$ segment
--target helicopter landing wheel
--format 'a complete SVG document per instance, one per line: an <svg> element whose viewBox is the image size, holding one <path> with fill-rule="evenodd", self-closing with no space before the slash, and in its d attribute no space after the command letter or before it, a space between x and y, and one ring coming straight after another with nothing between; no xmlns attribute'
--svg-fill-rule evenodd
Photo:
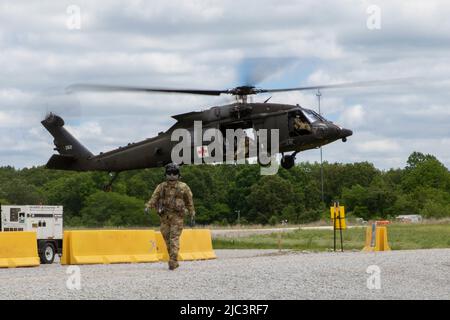
<svg viewBox="0 0 450 320"><path fill-rule="evenodd" d="M295 155L285 155L287 156L283 156L281 160L281 166L285 169L291 169L295 164Z"/></svg>

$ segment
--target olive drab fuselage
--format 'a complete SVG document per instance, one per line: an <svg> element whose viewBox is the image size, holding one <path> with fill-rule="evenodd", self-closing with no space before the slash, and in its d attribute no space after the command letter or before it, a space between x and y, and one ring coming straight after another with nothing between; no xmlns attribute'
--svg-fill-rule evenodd
<svg viewBox="0 0 450 320"><path fill-rule="evenodd" d="M165 132L161 132L157 136L107 152L94 155L85 148L63 128L64 122L60 117L52 114L41 122L55 138L54 142L59 155L54 154L47 164L47 168L67 170L86 171L90 170L114 172L129 170L163 166L171 162L171 150L179 141L172 141L171 137L174 130L182 128L192 133L191 150L192 160L196 153L193 134L194 126L194 121L201 121L203 131L212 128L220 130L225 138L227 129L252 129L256 130L265 129L269 131L273 129L279 130L279 152L283 154L289 152L298 152L319 147L340 139L344 141L352 134L351 130L342 128L327 120L312 110L295 105L268 103L247 103L237 102L229 105L213 107L203 111L185 113L173 116L177 122ZM209 141L203 144L208 145Z"/></svg>

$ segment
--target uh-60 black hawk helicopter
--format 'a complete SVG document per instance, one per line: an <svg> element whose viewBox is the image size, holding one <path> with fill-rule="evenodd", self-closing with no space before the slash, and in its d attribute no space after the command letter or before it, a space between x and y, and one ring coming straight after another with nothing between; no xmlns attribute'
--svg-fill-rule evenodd
<svg viewBox="0 0 450 320"><path fill-rule="evenodd" d="M224 133L228 129L279 129L279 152L282 156L281 161L281 167L288 169L292 168L298 152L323 146L337 140L344 141L353 134L351 130L340 127L312 110L296 105L269 103L268 100L256 103L248 102L248 96L264 93L273 93L291 91L315 90L331 88L356 87L378 85L377 81L362 82L292 88L278 89L263 89L252 86L241 86L225 90L209 90L152 88L83 84L69 86L69 91L107 91L177 93L216 96L224 94L236 96L236 102L227 105L215 106L203 111L185 113L172 116L177 122L165 132L161 133L154 137L107 152L94 155L68 132L64 127L64 120L58 115L51 113L41 122L54 138L55 150L60 154L53 154L45 168L63 170L86 171L103 171L114 173L129 170L163 166L171 161L171 150L179 142L171 140L171 134L176 129L183 128L193 131L194 121L202 121L203 130L214 128ZM194 143L192 143L192 156L196 153Z"/></svg>

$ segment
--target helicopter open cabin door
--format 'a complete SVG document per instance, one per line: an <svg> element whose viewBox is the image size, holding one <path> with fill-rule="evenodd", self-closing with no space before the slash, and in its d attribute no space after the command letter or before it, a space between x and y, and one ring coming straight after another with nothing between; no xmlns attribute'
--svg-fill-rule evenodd
<svg viewBox="0 0 450 320"><path fill-rule="evenodd" d="M276 115L276 116L256 118L245 128L245 158L255 160L261 165L265 164L265 159L262 164L259 160L261 155L270 162L271 146L271 136L275 133L271 131L275 129L279 131L279 136L281 139L283 129L285 131L286 123L286 115L280 115ZM284 124L282 126L278 127L279 122ZM277 143L280 141L275 141L273 142Z"/></svg>
<svg viewBox="0 0 450 320"><path fill-rule="evenodd" d="M249 159L250 149L252 144L255 136L252 122L248 120L243 120L241 119L226 123L220 125L220 131L222 135L223 139L223 161L232 161L240 159Z"/></svg>

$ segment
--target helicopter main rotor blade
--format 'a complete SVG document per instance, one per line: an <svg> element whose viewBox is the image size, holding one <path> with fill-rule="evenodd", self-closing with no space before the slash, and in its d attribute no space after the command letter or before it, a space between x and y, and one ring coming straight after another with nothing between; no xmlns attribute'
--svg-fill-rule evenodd
<svg viewBox="0 0 450 320"><path fill-rule="evenodd" d="M366 87L375 86L379 86L395 84L402 84L408 81L413 79L411 78L400 78L398 79L380 80L353 82L334 84L326 85L322 85L308 86L292 88L268 89L255 89L255 93L273 93L280 92L299 91L314 90L323 89L346 88Z"/></svg>
<svg viewBox="0 0 450 320"><path fill-rule="evenodd" d="M67 87L66 91L69 93L77 91L92 91L115 92L146 92L175 93L190 94L201 95L218 96L225 93L229 93L228 90L210 90L188 89L181 89L159 88L133 87L129 86L104 85L97 84L75 84Z"/></svg>
<svg viewBox="0 0 450 320"><path fill-rule="evenodd" d="M290 88L270 89L257 88L253 86L239 86L231 89L219 90L187 89L159 88L149 87L138 87L114 85L92 84L75 84L65 88L68 93L77 91L116 92L141 92L150 93L154 92L165 93L176 93L215 96L219 96L222 94L228 94L238 96L244 96L263 93L271 93L295 91L301 91L323 89L346 88L378 86L399 84L403 84L415 78L402 78L400 79L378 80L368 81L352 82L336 84L307 86Z"/></svg>

